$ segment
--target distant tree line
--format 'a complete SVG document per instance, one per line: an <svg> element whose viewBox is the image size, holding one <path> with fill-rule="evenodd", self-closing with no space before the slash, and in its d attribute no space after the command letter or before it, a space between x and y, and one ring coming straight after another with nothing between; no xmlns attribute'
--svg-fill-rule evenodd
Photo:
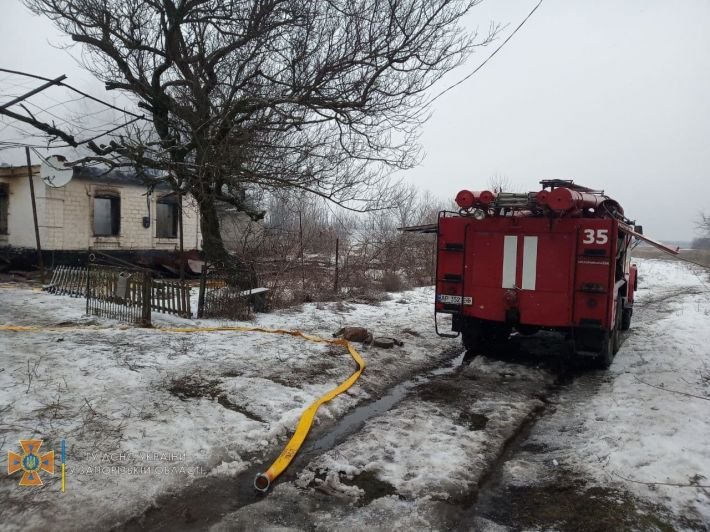
<svg viewBox="0 0 710 532"><path fill-rule="evenodd" d="M706 250L710 250L710 215L701 212L697 225L699 231L701 236L694 239L691 246L693 249Z"/></svg>

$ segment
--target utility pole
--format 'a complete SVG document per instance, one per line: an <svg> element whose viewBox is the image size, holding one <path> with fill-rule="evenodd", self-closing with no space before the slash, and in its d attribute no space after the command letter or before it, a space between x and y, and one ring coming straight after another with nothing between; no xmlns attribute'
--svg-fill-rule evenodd
<svg viewBox="0 0 710 532"><path fill-rule="evenodd" d="M30 149L26 145L25 149L31 197L31 201L33 216L37 250L38 256L38 263L40 271L40 281L43 285L45 281L43 260L38 222L35 193L33 179L33 175L30 154Z"/></svg>
<svg viewBox="0 0 710 532"><path fill-rule="evenodd" d="M45 281L43 258L42 254L38 221L32 169L29 146L25 146L26 160L30 189L34 225L38 258L38 264L40 272L40 281L43 285ZM32 96L41 92L52 86L59 85L66 79L66 75L62 75L54 79L45 79L45 83L1 105L0 106L0 114L1 114L27 122L27 118L12 112L8 110L8 108L21 102ZM47 124L43 124L45 128L46 133L57 129ZM4 72L13 73L25 75L22 73L0 69ZM20 105L27 110L21 103Z"/></svg>

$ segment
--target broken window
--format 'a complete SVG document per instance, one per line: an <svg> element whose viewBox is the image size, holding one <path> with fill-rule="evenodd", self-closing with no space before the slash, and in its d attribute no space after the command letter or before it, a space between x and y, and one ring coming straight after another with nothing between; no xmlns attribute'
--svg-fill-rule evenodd
<svg viewBox="0 0 710 532"><path fill-rule="evenodd" d="M176 195L172 194L161 197L157 200L156 211L156 236L159 238L176 238L178 235L178 229L179 207Z"/></svg>
<svg viewBox="0 0 710 532"><path fill-rule="evenodd" d="M9 188L7 184L0 184L0 234L4 235L8 235L8 217L9 195Z"/></svg>
<svg viewBox="0 0 710 532"><path fill-rule="evenodd" d="M94 196L94 215L93 219L94 225L94 236L118 236L120 233L120 196L114 193L99 193Z"/></svg>

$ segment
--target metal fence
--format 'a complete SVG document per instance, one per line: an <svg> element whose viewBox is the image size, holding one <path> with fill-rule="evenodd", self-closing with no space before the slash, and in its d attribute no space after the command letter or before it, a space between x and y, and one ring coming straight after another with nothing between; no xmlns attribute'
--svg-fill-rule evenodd
<svg viewBox="0 0 710 532"><path fill-rule="evenodd" d="M86 313L145 326L151 326L151 312L154 311L178 315L184 317L191 317L190 302L190 287L187 282L176 280L154 279L150 270L128 268L93 264L89 264L86 275Z"/></svg>
<svg viewBox="0 0 710 532"><path fill-rule="evenodd" d="M159 312L177 315L182 317L191 318L190 297L190 285L184 281L153 278L151 284L151 309Z"/></svg>
<svg viewBox="0 0 710 532"><path fill-rule="evenodd" d="M50 282L44 289L49 292L60 295L68 295L74 297L82 297L86 296L87 278L88 273L86 268L63 266L59 266L54 269L52 278Z"/></svg>
<svg viewBox="0 0 710 532"><path fill-rule="evenodd" d="M86 293L86 313L102 317L147 326L151 324L150 290L151 286L149 272L142 270L131 270L103 265L89 264Z"/></svg>
<svg viewBox="0 0 710 532"><path fill-rule="evenodd" d="M243 319L247 317L250 310L261 311L265 308L267 288L256 288L256 277L253 270L228 268L211 266L203 268L199 292L197 318L204 318Z"/></svg>

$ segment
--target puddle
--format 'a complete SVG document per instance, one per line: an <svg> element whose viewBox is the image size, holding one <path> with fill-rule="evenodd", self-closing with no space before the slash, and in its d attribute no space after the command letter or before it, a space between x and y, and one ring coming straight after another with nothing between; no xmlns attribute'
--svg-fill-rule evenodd
<svg viewBox="0 0 710 532"><path fill-rule="evenodd" d="M383 497L396 494L397 490L391 483L384 481L378 478L376 472L372 471L365 471L353 477L352 480L341 478L341 482L346 485L356 486L364 490L365 494L358 502L358 506L365 506L374 500Z"/></svg>
<svg viewBox="0 0 710 532"><path fill-rule="evenodd" d="M475 413L462 412L459 417L459 422L473 431L481 430L485 429L488 421L488 417L484 415Z"/></svg>

